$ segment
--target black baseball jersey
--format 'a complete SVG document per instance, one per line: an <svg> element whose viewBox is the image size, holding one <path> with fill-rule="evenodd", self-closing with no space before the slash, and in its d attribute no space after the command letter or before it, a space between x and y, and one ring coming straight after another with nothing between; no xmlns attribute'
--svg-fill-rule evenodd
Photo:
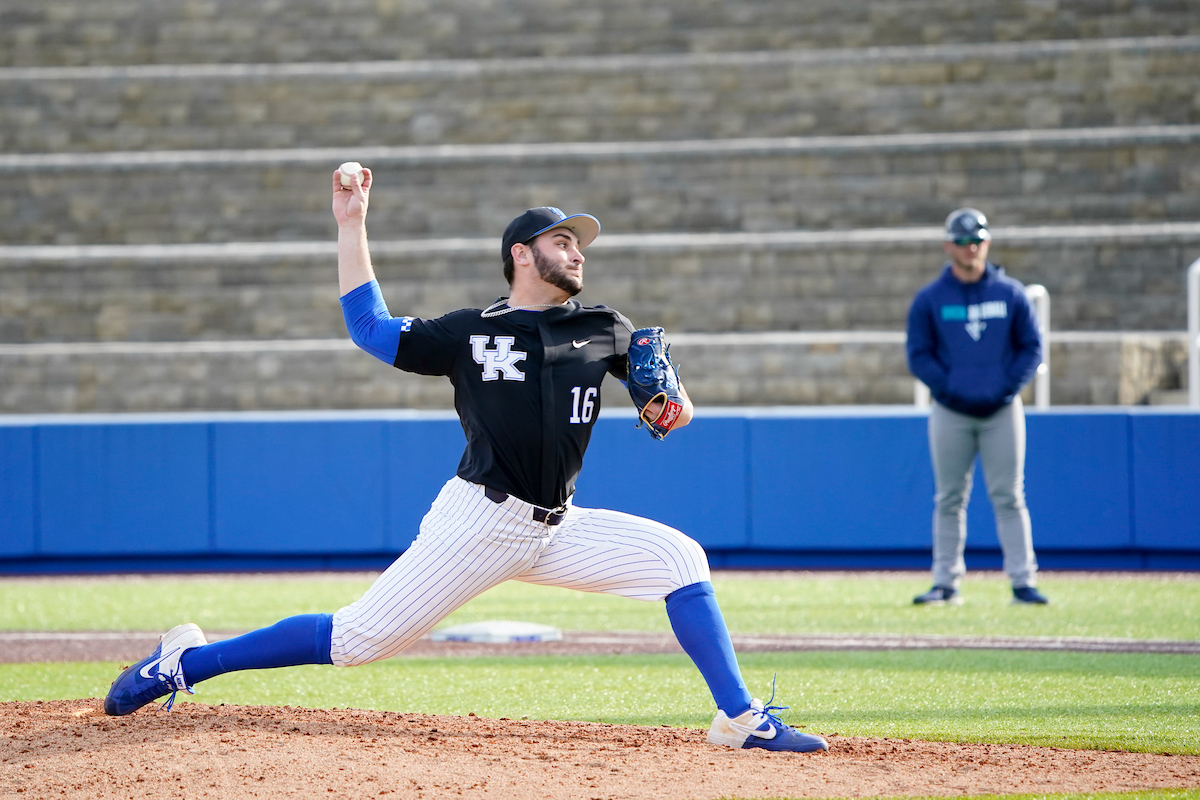
<svg viewBox="0 0 1200 800"><path fill-rule="evenodd" d="M623 315L604 306L584 307L573 299L563 306L540 311L518 310L484 319L479 309L463 309L433 320L411 319L400 337L394 367L419 374L448 376L454 386L455 406L468 442L456 473L463 479L493 488L546 508L560 507L571 496L601 403L600 388L606 373L623 380L627 377L627 352L633 327Z"/></svg>

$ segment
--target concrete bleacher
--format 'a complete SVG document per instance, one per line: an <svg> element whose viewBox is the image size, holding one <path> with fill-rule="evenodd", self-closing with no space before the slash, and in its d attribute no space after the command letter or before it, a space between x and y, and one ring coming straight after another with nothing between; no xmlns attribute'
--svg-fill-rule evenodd
<svg viewBox="0 0 1200 800"><path fill-rule="evenodd" d="M676 332L902 331L912 293L937 275L939 231L937 227L764 234L615 234L601 237L589 251L583 302L612 304L639 325L658 323ZM65 248L9 248L27 254L24 260L9 258L0 272L0 339L9 343L121 341L164 342L344 338L345 329L337 299L334 241L234 246ZM1172 225L1078 226L1073 228L997 227L993 259L1027 282L1045 285L1052 296L1055 328L1074 331L1182 330L1187 325L1174 276L1186 268L1188 255L1200 251L1200 223ZM495 239L476 238L457 240L375 240L373 262L393 313L429 317L463 306L484 307L505 292ZM1137 267L1142 259L1155 269Z"/></svg>
<svg viewBox="0 0 1200 800"><path fill-rule="evenodd" d="M378 234L399 238L496 235L518 207L550 205L593 212L609 232L748 231L872 227L940 223L946 211L965 201L986 209L995 224L1158 222L1199 220L1200 125L957 134L917 134L862 137L809 137L597 144L485 145L456 148L354 148L271 151L189 151L185 159L162 153L104 154L106 158L58 154L0 157L0 172L10 190L0 198L0 236L12 244L194 242L326 239L333 233L328 203L330 176L343 157L372 165L378 183L372 195L372 227Z"/></svg>
<svg viewBox="0 0 1200 800"><path fill-rule="evenodd" d="M248 409L273 408L447 407L451 389L445 380L396 375L349 344L336 300L332 243L300 246L285 257L267 243L226 258L222 246L123 248L122 255L79 247L74 258L31 259L19 274L37 277L35 291L0 282L0 315L7 325L0 349L0 407L11 411ZM910 294L930 278L939 230L919 228L903 238L888 229L817 235L619 235L599 240L591 252L585 301L610 303L639 324L664 324L670 331L692 395L715 405L911 402L913 387L903 361L903 326ZM1074 334L1056 333L1051 355L1055 404L1143 403L1157 390L1178 385L1185 371L1184 333L1146 334L1138 330L1183 327L1178 292L1169 277L1185 268L1180 259L1200 248L1200 225L1089 229L997 228L996 258L1051 290L1055 320ZM503 291L491 238L456 241L377 241L373 260L394 313L434 316L461 305L484 306ZM1157 271L1133 269L1123 260L1133 254L1159 265ZM1117 302L1117 289L1140 297L1137 304Z"/></svg>
<svg viewBox="0 0 1200 800"><path fill-rule="evenodd" d="M359 147L365 143L393 145L626 141L1001 130L1196 123L1195 77L1200 71L1200 35L1132 38L822 49L578 57L264 64L162 65L60 68L13 68L0 71L6 102L0 108L0 149L22 153L233 148Z"/></svg>
<svg viewBox="0 0 1200 800"><path fill-rule="evenodd" d="M924 44L1109 38L1200 33L1200 9L1185 0L988 0L967 5L953 0L887 0L880 2L829 0L712 0L686 1L599 0L581 7L554 0L331 0L98 0L7 0L0 14L0 66L58 66L157 63L184 64L540 57L641 53L728 52Z"/></svg>
<svg viewBox="0 0 1200 800"><path fill-rule="evenodd" d="M290 339L223 342L90 342L63 344L0 345L0 408L5 413L237 411L394 408L445 409L452 407L452 389L445 379L397 373L342 339ZM862 333L837 331L824 333L673 334L671 351L691 395L700 407L847 404L912 404L915 386L905 366L902 332ZM1063 333L1050 345L1053 405L1136 405L1154 401L1162 386L1186 373L1185 332L1161 334L1117 333ZM603 396L609 407L627 408L628 399L619 383L606 383ZM1027 406L1034 403L1032 387L1022 392Z"/></svg>
<svg viewBox="0 0 1200 800"><path fill-rule="evenodd" d="M1189 4L1157 2L982 3L967 11L943 0L904 3L670 2L651 6L606 0L579 13L551 0L442 4L339 2L274 3L19 0L0 13L0 176L0 412L446 406L446 382L399 378L347 345L337 302L328 176L340 160L360 159L378 173L370 220L377 268L394 312L427 315L489 302L503 291L493 237L518 210L548 203L597 214L606 232L590 254L584 302L608 302L640 324L658 323L677 333L692 397L710 404L909 402L913 388L897 340L912 291L933 277L941 260L936 227L949 209L966 202L985 209L998 227L993 256L1023 282L1045 284L1054 300L1054 329L1096 334L1052 347L1056 402L1143 402L1154 390L1178 388L1181 336L1121 333L1180 330L1184 325L1183 270L1200 252L1200 86L1200 11ZM697 338L709 334L814 334L875 331L874 338L782 338L743 347Z"/></svg>

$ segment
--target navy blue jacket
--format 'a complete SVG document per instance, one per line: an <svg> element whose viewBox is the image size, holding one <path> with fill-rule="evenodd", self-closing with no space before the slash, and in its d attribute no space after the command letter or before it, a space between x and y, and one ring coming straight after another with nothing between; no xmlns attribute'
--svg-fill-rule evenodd
<svg viewBox="0 0 1200 800"><path fill-rule="evenodd" d="M958 281L947 263L938 279L920 290L914 298L907 320L907 354L910 371L929 387L932 396L942 405L964 414L985 418L1009 403L1035 373L1042 359L1041 342L1034 313L1020 282L1005 275L1003 268L987 263L984 277L974 285Z"/></svg>

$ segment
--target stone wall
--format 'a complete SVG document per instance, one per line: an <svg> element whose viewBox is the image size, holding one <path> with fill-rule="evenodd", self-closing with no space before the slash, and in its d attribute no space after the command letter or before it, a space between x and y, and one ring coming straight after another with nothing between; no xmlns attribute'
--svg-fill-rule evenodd
<svg viewBox="0 0 1200 800"><path fill-rule="evenodd" d="M1200 33L1200 9L1185 0L979 0L968 5L952 0L889 0L870 2L770 0L605 0L569 6L557 0L264 0L8 0L0 10L0 65L43 65L348 61L400 59L552 57L618 53L707 52L1005 41L1049 40Z"/></svg>
<svg viewBox="0 0 1200 800"><path fill-rule="evenodd" d="M87 257L88 250L50 249L51 257L32 258L30 249L0 248L0 341L12 343L228 340L344 338L345 328L338 302L334 241L264 245L254 248L124 248ZM617 307L637 324L659 324L674 332L795 331L903 331L912 294L937 276L942 264L939 229L910 229L918 235L900 238L891 230L836 232L823 236L602 236L589 251L582 302ZM1071 236L1072 229L997 228L992 257L1019 281L1046 286L1052 300L1052 329L1074 331L1183 330L1186 326L1185 271L1200 252L1200 224L1157 233L1128 228ZM507 290L500 272L497 239L482 239L422 249L417 242L375 241L373 263L393 313L433 318L459 307L484 307Z"/></svg>
<svg viewBox="0 0 1200 800"><path fill-rule="evenodd" d="M13 347L0 345L0 413L127 412L217 410L230 411L452 407L452 391L448 380L399 372L360 351L346 340L290 341L250 343L116 344ZM901 334L879 335L840 342L828 339L777 341L679 334L673 337L672 352L693 400L699 407L840 404L912 404L915 383L907 371ZM1073 335L1050 346L1053 405L1145 404L1156 390L1180 389L1186 369L1183 334ZM628 408L628 398L618 381L605 383L606 400L612 407ZM1032 405L1031 385L1023 393Z"/></svg>
<svg viewBox="0 0 1200 800"><path fill-rule="evenodd" d="M22 153L241 148L357 147L504 142L596 142L1068 128L1200 122L1195 76L1200 73L1200 36L900 47L871 50L792 50L550 59L295 64L0 70L0 150Z"/></svg>
<svg viewBox="0 0 1200 800"><path fill-rule="evenodd" d="M1200 125L1180 128L1099 129L1082 132L935 134L870 138L733 140L721 143L631 143L610 147L569 145L477 147L454 151L408 149L192 154L187 157L0 157L0 173L8 190L0 197L0 239L12 244L174 243L328 239L334 232L328 196L333 169L347 157L374 166L377 183L372 195L372 231L389 238L497 236L517 209L546 204L596 214L609 233L817 230L940 224L949 210L966 203L985 209L996 225L1102 222L1189 221L1200 219Z"/></svg>
<svg viewBox="0 0 1200 800"><path fill-rule="evenodd" d="M1186 334L1171 335L1122 334L1088 339L1086 335L1063 335L1066 340L1051 348L1052 400L1057 404L1100 405L1140 405L1154 402L1156 395L1165 392L1176 392L1187 387Z"/></svg>
<svg viewBox="0 0 1200 800"><path fill-rule="evenodd" d="M910 298L939 265L939 226L949 210L969 203L987 211L996 229L993 256L1021 281L1045 285L1053 299L1053 365L1055 403L1135 403L1182 386L1180 344L1163 332L1184 326L1183 272L1200 250L1200 5L1172 0L890 0L886 2L763 0L603 0L570 9L557 0L9 0L0 7L0 357L0 409L7 412L426 407L449 405L446 382L396 375L348 345L337 301L328 183L338 162L359 159L377 172L370 219L376 266L393 311L430 317L501 295L495 239L517 210L546 204L597 214L606 230L589 254L587 302L604 302L681 336L677 350L694 397L703 404L908 403L913 389L898 340ZM784 338L745 348L730 343L753 331Z"/></svg>

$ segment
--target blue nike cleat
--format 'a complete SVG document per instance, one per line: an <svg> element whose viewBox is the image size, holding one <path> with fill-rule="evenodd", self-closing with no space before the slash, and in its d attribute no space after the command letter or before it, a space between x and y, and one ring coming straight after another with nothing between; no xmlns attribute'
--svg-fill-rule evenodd
<svg viewBox="0 0 1200 800"><path fill-rule="evenodd" d="M185 651L208 644L200 628L191 622L176 627L167 632L151 655L124 670L113 683L105 699L104 708L106 714L112 716L127 715L163 696L171 695L163 707L167 712L172 709L177 691L182 690L194 695L193 689L188 686L180 665L180 659Z"/></svg>
<svg viewBox="0 0 1200 800"><path fill-rule="evenodd" d="M783 710L788 707L764 705L760 700L752 699L751 708L736 717L731 719L720 709L710 728L707 739L710 744L727 746L740 749L758 748L775 751L798 752L828 751L828 743L820 736L801 733L782 722L773 712Z"/></svg>
<svg viewBox="0 0 1200 800"><path fill-rule="evenodd" d="M1023 587L1013 587L1012 605L1040 605L1049 604L1049 600L1034 587L1028 586Z"/></svg>
<svg viewBox="0 0 1200 800"><path fill-rule="evenodd" d="M914 598L913 603L917 605L961 605L963 601L961 596L956 588L949 586L935 586L927 592Z"/></svg>

